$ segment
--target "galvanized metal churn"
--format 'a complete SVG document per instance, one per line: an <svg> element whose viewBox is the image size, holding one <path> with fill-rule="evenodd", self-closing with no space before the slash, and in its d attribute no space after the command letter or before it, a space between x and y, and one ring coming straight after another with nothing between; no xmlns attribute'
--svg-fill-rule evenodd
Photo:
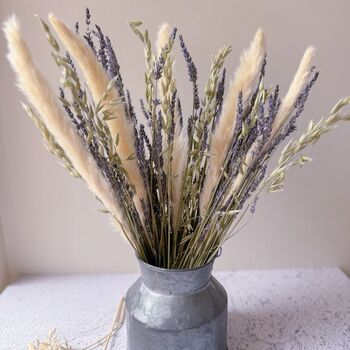
<svg viewBox="0 0 350 350"><path fill-rule="evenodd" d="M212 275L213 261L199 268L184 270L165 269L150 265L139 260L141 276L129 289L126 296L127 350L226 350L227 316L227 295L225 289Z"/></svg>

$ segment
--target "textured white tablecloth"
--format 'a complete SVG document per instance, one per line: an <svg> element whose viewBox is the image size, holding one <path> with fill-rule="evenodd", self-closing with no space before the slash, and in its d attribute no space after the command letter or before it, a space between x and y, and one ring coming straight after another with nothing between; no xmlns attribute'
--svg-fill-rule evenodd
<svg viewBox="0 0 350 350"><path fill-rule="evenodd" d="M275 350L320 349L339 350L350 349L350 280L338 269L322 269L219 272L215 274L227 289L229 300L228 349L247 350ZM110 275L32 276L22 277L6 289L0 297L0 350L21 350L27 348L27 344L37 338L45 339L48 331L57 328L59 334L65 337L75 347L88 345L107 333L112 323L117 304L137 275L131 274L116 274ZM125 331L124 326L113 340L113 349L125 349Z"/></svg>

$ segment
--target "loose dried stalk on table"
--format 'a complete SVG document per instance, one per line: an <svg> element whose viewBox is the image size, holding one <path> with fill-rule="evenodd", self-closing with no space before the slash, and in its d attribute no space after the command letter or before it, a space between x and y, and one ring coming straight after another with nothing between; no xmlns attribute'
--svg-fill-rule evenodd
<svg viewBox="0 0 350 350"><path fill-rule="evenodd" d="M95 342L83 348L79 349L74 348L70 346L68 342L61 343L57 330L50 331L46 340L42 342L39 340L29 345L28 350L92 350L98 347L103 346L103 350L108 350L109 348L111 338L118 332L122 325L124 321L125 307L125 300L123 297L118 305L116 313L111 329L108 334L103 337Z"/></svg>

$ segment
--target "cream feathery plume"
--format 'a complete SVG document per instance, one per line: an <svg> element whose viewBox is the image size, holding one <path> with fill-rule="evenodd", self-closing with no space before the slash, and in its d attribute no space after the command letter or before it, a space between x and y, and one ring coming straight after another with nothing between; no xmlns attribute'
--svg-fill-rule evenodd
<svg viewBox="0 0 350 350"><path fill-rule="evenodd" d="M169 109L173 93L176 88L175 86L176 82L173 74L174 62L173 55L169 55L166 59L161 78L157 82L157 94L161 102L162 107L163 117L166 120L168 116L163 107L165 106ZM155 45L158 59L162 53L163 49L168 45L171 33L170 30L170 25L167 23L162 23L159 28ZM169 162L173 155L168 152L164 158L164 164L163 168L168 175L173 176L170 174L168 174L169 170ZM178 125L178 114L175 108L174 115L176 125ZM168 148L168 145L164 143L163 146L163 152ZM175 139L181 134L175 132ZM176 168L172 165L172 170L177 172ZM173 153L176 152L176 148L174 143ZM165 76L165 72L169 73ZM165 133L163 130L163 136Z"/></svg>
<svg viewBox="0 0 350 350"><path fill-rule="evenodd" d="M161 54L162 50L168 43L168 42L170 35L170 27L168 23L162 23L159 28L157 36L156 45L157 54L158 56Z"/></svg>
<svg viewBox="0 0 350 350"><path fill-rule="evenodd" d="M81 38L72 31L60 20L51 13L48 17L51 24L59 36L66 48L76 60L85 77L88 86L92 94L95 103L98 104L105 93L109 84L109 80L103 68L90 48L84 42ZM139 198L146 198L145 190L139 167L135 158L128 159L131 155L135 155L134 136L133 126L126 117L123 104L118 104L116 107L109 111L113 113L114 118L109 120L108 123L113 139L119 135L119 142L117 147L117 151L122 161L122 164L128 175L130 182L135 188L137 198L133 198L140 215L142 216L142 210ZM106 99L106 103L114 101L120 98L117 91L114 87Z"/></svg>
<svg viewBox="0 0 350 350"><path fill-rule="evenodd" d="M163 49L168 43L170 35L170 27L168 23L162 23L159 28L157 35L156 46L157 56L158 58L161 54ZM167 96L164 96L164 92L162 87L163 85L166 81L166 79L162 73L161 77L158 81L157 86L158 92L161 96L161 100L165 100L163 99ZM169 99L172 97L168 97Z"/></svg>
<svg viewBox="0 0 350 350"><path fill-rule="evenodd" d="M176 127L176 131L173 146L173 156L171 164L173 174L174 178L172 180L172 204L173 206L172 219L175 227L178 219L180 204L182 197L182 192L184 180L185 173L187 164L188 150L189 147L188 142L187 129L185 128L180 129L177 123Z"/></svg>
<svg viewBox="0 0 350 350"><path fill-rule="evenodd" d="M220 117L219 122L212 137L210 150L212 155L209 159L206 179L201 193L200 202L200 213L204 214L214 189L217 184L232 135L236 120L236 113L238 96L241 91L244 105L248 103L254 88L260 76L261 69L266 52L265 36L263 30L259 27L250 46L242 55L240 59L240 64L235 73L234 79L230 84L228 92L225 98L222 115Z"/></svg>
<svg viewBox="0 0 350 350"><path fill-rule="evenodd" d="M179 117L177 109L175 109L175 123L176 123L171 162L171 171L172 181L171 185L172 201L172 220L175 227L179 216L180 203L182 198L182 192L185 172L187 164L188 148L188 140L187 131L185 128L181 128L179 122ZM167 23L163 23L159 28L156 43L157 56L160 56L164 48L168 44L171 33L170 32L170 25ZM162 102L165 98L170 102L172 92L170 88L165 96L162 86L166 83L167 79L163 76L159 79L158 86L158 90L160 93ZM168 157L165 157L164 162L164 169L167 169L168 165ZM172 61L172 69L174 65L174 61ZM174 60L172 56L170 60Z"/></svg>
<svg viewBox="0 0 350 350"><path fill-rule="evenodd" d="M302 58L297 71L290 86L286 95L283 100L283 101L272 126L271 138L276 135L282 126L286 121L289 118L290 114L294 109L294 105L299 95L302 91L306 84L310 75L313 65L313 58L316 51L314 47L310 47L306 49L306 50Z"/></svg>
<svg viewBox="0 0 350 350"><path fill-rule="evenodd" d="M316 50L312 47L306 48L306 50L302 58L296 73L285 97L284 98L279 111L273 124L271 133L270 140L277 134L281 127L288 119L291 113L294 109L295 102L305 86L309 77L313 66L312 61ZM234 181L232 186L229 191L227 197L235 193L241 184L244 178L246 169L250 166L253 160L253 156L257 146L259 143L258 139L251 147L247 153L245 158L243 171L239 173Z"/></svg>
<svg viewBox="0 0 350 350"><path fill-rule="evenodd" d="M71 161L74 167L86 182L91 191L100 199L108 210L115 215L115 217L122 223L121 210L114 197L112 190L102 175L91 155L87 151L83 143L76 133L70 121L65 117L51 88L43 76L35 66L28 48L22 36L19 23L14 14L4 23L3 28L8 44L8 58L17 76L17 83L19 88L23 93L42 118L47 128L54 136L58 143L64 150Z"/></svg>
<svg viewBox="0 0 350 350"><path fill-rule="evenodd" d="M167 100L169 105L171 100L175 81L174 77L172 76L170 81L165 77L164 72L164 67L162 77L157 81L157 91L160 96L160 100L163 102ZM161 55L163 49L168 45L170 36L171 35L170 30L170 25L167 23L163 23L159 28L157 36L156 44L157 58ZM170 68L172 73L174 65L173 57L172 55L167 58L166 66L168 62L171 62ZM175 118L177 117L177 113L175 113Z"/></svg>

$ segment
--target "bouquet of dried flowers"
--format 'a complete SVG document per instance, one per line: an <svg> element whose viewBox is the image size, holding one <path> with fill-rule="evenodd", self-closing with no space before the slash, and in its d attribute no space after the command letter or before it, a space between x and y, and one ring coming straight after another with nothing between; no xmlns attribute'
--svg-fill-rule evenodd
<svg viewBox="0 0 350 350"><path fill-rule="evenodd" d="M231 49L223 46L213 57L208 79L202 95L199 91L196 66L182 36L165 24L160 27L154 51L148 31L142 29L142 22L136 21L128 23L143 46L145 57L145 96L140 101L141 118L137 116L129 91L125 88L116 54L109 39L98 25L92 26L90 12L86 9L86 27L83 32L77 22L74 30L50 13L49 24L40 19L52 50L52 56L62 73L58 97L52 90L34 63L21 33L17 19L13 16L3 25L9 48L8 57L17 75L18 85L29 101L24 108L42 133L46 147L54 154L73 176L83 179L114 220L115 224L134 249L141 260L160 267L184 269L201 266L216 257L222 245L237 229L244 215L249 211L254 212L257 200L264 190L273 192L283 189L286 173L291 167L304 164L311 159L299 153L340 121L350 120L350 115L342 113L343 108L350 103L350 97L342 99L331 111L329 117L311 123L299 139L289 141L282 151L275 169L267 174L267 165L277 147L295 131L297 119L303 111L306 100L319 74L313 66L314 49L310 47L305 52L287 94L281 99L278 85L269 89L264 86L266 59L265 38L262 29L258 30L250 46L243 54L233 79L225 92L226 71L223 64ZM178 41L186 63L193 96L192 109L187 113L182 110L180 93L177 89L174 73L173 47Z"/></svg>

